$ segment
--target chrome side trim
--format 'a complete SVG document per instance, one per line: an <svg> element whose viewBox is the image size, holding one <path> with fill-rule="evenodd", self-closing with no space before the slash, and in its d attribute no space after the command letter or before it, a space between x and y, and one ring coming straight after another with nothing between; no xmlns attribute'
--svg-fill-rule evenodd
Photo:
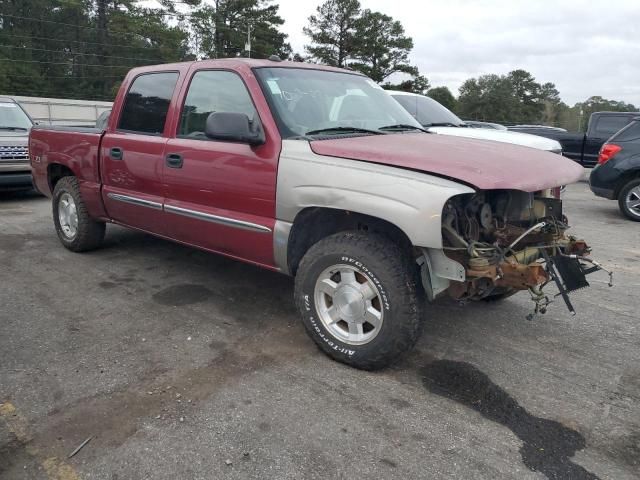
<svg viewBox="0 0 640 480"><path fill-rule="evenodd" d="M110 192L106 195L111 199L131 204L150 208L158 210L162 210L163 207L161 203L151 201L147 200L120 194Z"/></svg>
<svg viewBox="0 0 640 480"><path fill-rule="evenodd" d="M188 217L233 227L263 233L271 233L272 229L258 224L216 215L206 213L169 205L164 205L164 211Z"/></svg>
<svg viewBox="0 0 640 480"><path fill-rule="evenodd" d="M290 231L292 227L292 223L279 220L275 221L273 241L274 249L274 260L276 265L282 273L289 275L291 274L288 264L288 246Z"/></svg>

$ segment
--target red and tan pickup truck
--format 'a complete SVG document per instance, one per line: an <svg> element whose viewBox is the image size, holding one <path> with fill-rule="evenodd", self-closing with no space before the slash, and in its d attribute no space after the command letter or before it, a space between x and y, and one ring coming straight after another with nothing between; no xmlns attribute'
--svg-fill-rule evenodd
<svg viewBox="0 0 640 480"><path fill-rule="evenodd" d="M428 316L428 304L445 294L461 301L502 299L518 291L530 291L535 312L546 310L549 299L541 288L553 281L572 310L566 292L588 285L584 275L598 269L587 257L587 244L565 234L568 227L557 187L578 181L583 168L557 155L516 145L428 134L400 105L370 79L355 72L316 65L265 60L224 59L136 68L123 81L106 128L36 127L31 132L29 146L35 185L41 192L52 197L54 226L63 245L74 252L86 251L100 246L107 223L115 223L295 276L295 300L307 331L324 352L333 358L361 369L383 368L414 344Z"/></svg>

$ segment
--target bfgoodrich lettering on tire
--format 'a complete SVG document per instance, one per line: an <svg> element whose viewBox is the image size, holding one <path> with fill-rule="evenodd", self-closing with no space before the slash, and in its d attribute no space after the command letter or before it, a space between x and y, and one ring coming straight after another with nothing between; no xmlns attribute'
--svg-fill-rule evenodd
<svg viewBox="0 0 640 480"><path fill-rule="evenodd" d="M358 232L342 232L326 238L311 247L300 263L296 277L295 298L306 330L319 347L333 359L361 369L373 370L387 366L414 345L420 334L423 322L422 317L423 294L417 283L418 277L416 263L398 245L380 235Z"/></svg>

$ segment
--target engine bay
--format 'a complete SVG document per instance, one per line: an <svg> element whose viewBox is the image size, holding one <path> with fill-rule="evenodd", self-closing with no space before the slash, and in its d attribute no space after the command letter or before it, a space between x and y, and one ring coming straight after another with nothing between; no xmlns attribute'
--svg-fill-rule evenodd
<svg viewBox="0 0 640 480"><path fill-rule="evenodd" d="M585 241L567 234L570 227L564 214L559 188L532 193L513 190L492 190L454 196L445 205L442 216L443 249L446 256L465 267L466 278L464 282L452 282L447 291L451 297L461 301L474 300L495 300L509 296L521 290L527 290L535 304L533 315L544 312L552 299L542 291L549 282L555 283L570 312L576 314L567 294L590 285L585 278L587 274L604 268L589 258L590 250ZM611 284L612 274L608 271Z"/></svg>

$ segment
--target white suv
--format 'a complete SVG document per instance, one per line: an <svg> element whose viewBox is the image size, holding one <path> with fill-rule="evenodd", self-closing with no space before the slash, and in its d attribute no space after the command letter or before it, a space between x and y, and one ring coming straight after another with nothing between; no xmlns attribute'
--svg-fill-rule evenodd
<svg viewBox="0 0 640 480"><path fill-rule="evenodd" d="M28 136L33 123L31 119L18 103L10 98L0 97L0 189L19 189L32 187L32 179L28 151Z"/></svg>
<svg viewBox="0 0 640 480"><path fill-rule="evenodd" d="M441 104L427 96L401 91L389 91L388 93L396 100L426 129L432 133L442 134L462 137L489 140L520 145L561 154L561 146L558 141L534 135L502 130L471 128L463 121Z"/></svg>

